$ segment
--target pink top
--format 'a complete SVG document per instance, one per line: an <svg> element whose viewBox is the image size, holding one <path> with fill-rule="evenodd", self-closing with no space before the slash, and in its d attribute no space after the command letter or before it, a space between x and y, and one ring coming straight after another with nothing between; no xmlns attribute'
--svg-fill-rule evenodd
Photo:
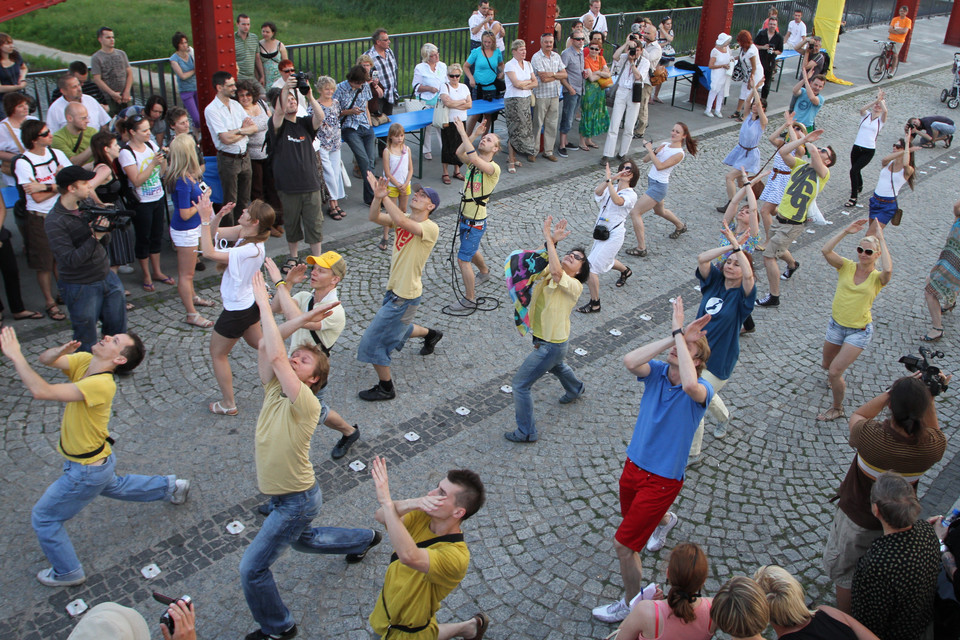
<svg viewBox="0 0 960 640"><path fill-rule="evenodd" d="M689 624L674 615L666 600L659 600L653 601L655 605L655 635L649 638L640 633L637 639L652 640L663 638L673 640L708 640L714 635L710 630L710 607L712 602L712 598L699 598L695 608L696 618Z"/></svg>

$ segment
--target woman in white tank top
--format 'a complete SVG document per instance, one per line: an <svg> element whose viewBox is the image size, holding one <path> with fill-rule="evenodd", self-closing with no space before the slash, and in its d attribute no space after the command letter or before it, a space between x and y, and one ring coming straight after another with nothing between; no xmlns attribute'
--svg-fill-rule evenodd
<svg viewBox="0 0 960 640"><path fill-rule="evenodd" d="M914 189L915 174L914 153L918 148L909 146L914 135L910 134L906 143L902 137L895 142L893 152L882 159L882 165L875 190L869 201L869 216L871 223L868 234L876 233L876 225L883 227L890 223L897 210L897 195L905 183Z"/></svg>
<svg viewBox="0 0 960 640"><path fill-rule="evenodd" d="M851 167L850 171L851 191L850 199L843 205L848 208L854 207L863 188L862 171L871 161L876 149L876 142L880 131L884 125L887 117L887 112L884 97L884 92L881 88L875 101L860 110L860 122L856 139L850 153Z"/></svg>
<svg viewBox="0 0 960 640"><path fill-rule="evenodd" d="M664 142L655 148L650 142L643 142L648 154L641 161L653 163L648 175L648 189L638 200L631 211L631 218L638 245L626 250L625 254L637 257L645 257L647 253L645 242L645 233L642 215L651 210L657 215L674 224L675 229L668 237L675 239L687 231L687 226L671 211L664 208L663 201L666 195L669 178L673 170L685 157L684 146L691 155L697 155L697 141L692 137L686 124L679 122L672 127L669 142Z"/></svg>

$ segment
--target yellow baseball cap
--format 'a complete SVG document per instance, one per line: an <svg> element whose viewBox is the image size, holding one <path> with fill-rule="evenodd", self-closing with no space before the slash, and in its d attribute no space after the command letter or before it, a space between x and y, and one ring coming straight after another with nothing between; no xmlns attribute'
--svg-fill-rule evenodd
<svg viewBox="0 0 960 640"><path fill-rule="evenodd" d="M339 253L332 251L328 251L319 256L308 256L306 260L307 264L314 265L330 269L338 278L344 279L346 272L346 266L345 261Z"/></svg>

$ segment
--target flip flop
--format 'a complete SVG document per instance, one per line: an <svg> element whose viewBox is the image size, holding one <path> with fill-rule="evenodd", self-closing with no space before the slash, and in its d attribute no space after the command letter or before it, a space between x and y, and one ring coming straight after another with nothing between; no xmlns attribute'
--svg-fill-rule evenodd
<svg viewBox="0 0 960 640"><path fill-rule="evenodd" d="M385 251L389 248L389 244L388 240L381 238L377 246L381 251Z"/></svg>
<svg viewBox="0 0 960 640"><path fill-rule="evenodd" d="M30 310L25 310L17 314L13 314L13 318L16 320L25 320L27 319L40 320L44 318L43 314L39 312Z"/></svg>
<svg viewBox="0 0 960 640"><path fill-rule="evenodd" d="M482 612L478 612L473 618L477 623L476 635L474 636L474 640L482 640L482 639L490 624L490 619L488 615Z"/></svg>
<svg viewBox="0 0 960 640"><path fill-rule="evenodd" d="M239 412L237 407L227 408L223 407L220 401L216 401L208 406L210 412L217 415L234 416L238 415Z"/></svg>
<svg viewBox="0 0 960 640"><path fill-rule="evenodd" d="M61 321L66 319L66 315L62 312L56 304L52 304L45 308L45 310L50 319L57 321Z"/></svg>
<svg viewBox="0 0 960 640"><path fill-rule="evenodd" d="M153 283L149 283L143 283L142 286L143 290L147 291L148 292L153 292L155 291L155 287Z"/></svg>
<svg viewBox="0 0 960 640"><path fill-rule="evenodd" d="M156 278L156 280L166 285L170 286L174 286L176 285L176 281L171 277L167 277L165 278Z"/></svg>

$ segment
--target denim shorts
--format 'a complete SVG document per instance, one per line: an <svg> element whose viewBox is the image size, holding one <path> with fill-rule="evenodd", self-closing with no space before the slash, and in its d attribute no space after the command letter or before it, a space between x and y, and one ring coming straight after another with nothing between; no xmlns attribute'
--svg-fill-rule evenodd
<svg viewBox="0 0 960 640"><path fill-rule="evenodd" d="M832 344L837 345L849 344L860 349L865 349L870 343L872 339L874 331L872 323L868 323L864 328L860 329L852 328L841 325L831 318L829 322L825 337L826 341Z"/></svg>
<svg viewBox="0 0 960 640"><path fill-rule="evenodd" d="M956 129L955 125L942 122L935 122L931 124L931 129L943 135L950 135L954 134Z"/></svg>
<svg viewBox="0 0 960 640"><path fill-rule="evenodd" d="M460 218L458 227L459 231L460 247L458 251L458 260L465 262L469 262L479 249L480 242L485 232L486 226L486 218L482 220L475 220L464 218Z"/></svg>
<svg viewBox="0 0 960 640"><path fill-rule="evenodd" d="M644 194L648 196L658 203L663 201L667 193L668 183L658 181L648 177L648 188Z"/></svg>
<svg viewBox="0 0 960 640"><path fill-rule="evenodd" d="M897 206L897 202L895 198L878 197L875 193L869 200L869 218L874 219L885 225L890 223L896 212Z"/></svg>
<svg viewBox="0 0 960 640"><path fill-rule="evenodd" d="M358 348L357 359L362 362L388 367L391 363L391 353L395 350L400 352L413 330L412 324L421 299L402 299L391 291L387 291L381 307L364 333Z"/></svg>

